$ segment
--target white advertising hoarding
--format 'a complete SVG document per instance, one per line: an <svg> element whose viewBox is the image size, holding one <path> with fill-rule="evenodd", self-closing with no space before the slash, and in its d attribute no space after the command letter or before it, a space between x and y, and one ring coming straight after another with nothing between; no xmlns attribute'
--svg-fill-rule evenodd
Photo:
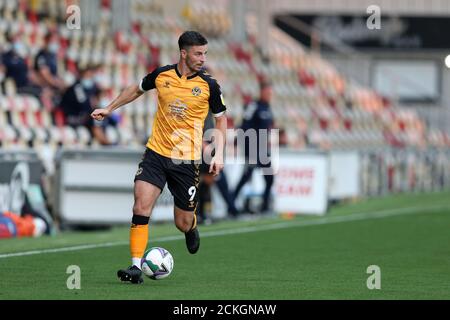
<svg viewBox="0 0 450 320"><path fill-rule="evenodd" d="M66 224L106 224L104 225L130 223L132 215L134 198L133 191L135 175L142 152L125 151L121 155L117 152L99 151L92 151L91 153L83 152L72 152L67 156L62 157L59 174L59 181L58 210L60 220ZM173 198L166 186L154 207L151 220L156 221L173 220Z"/></svg>
<svg viewBox="0 0 450 320"><path fill-rule="evenodd" d="M59 215L62 222L69 224L106 224L129 223L132 215L133 197L133 180L138 164L140 153L120 153L106 152L78 153L63 157L60 167L59 177L59 197L58 201ZM322 215L327 211L328 189L328 157L325 153L305 152L280 152L279 159L272 159L276 172L272 193L274 200L274 211L280 213L317 214ZM173 198L166 187L157 202L152 215L152 220L173 220ZM242 189L241 195L237 200L238 207L242 207L242 201L244 197L252 197L261 195L264 191L265 183L261 170L255 170L252 180ZM225 171L230 189L233 190L241 177L244 167L241 161L235 161L226 164ZM212 196L213 203L212 218L223 218L227 216L226 205L217 190L213 185Z"/></svg>
<svg viewBox="0 0 450 320"><path fill-rule="evenodd" d="M360 195L360 161L358 152L354 151L331 151L329 154L330 174L329 185L329 195L330 199L336 200L356 197Z"/></svg>
<svg viewBox="0 0 450 320"><path fill-rule="evenodd" d="M272 193L274 200L274 211L278 213L316 214L320 215L325 214L327 209L328 173L328 160L327 155L323 153L307 152L292 152L280 150L280 155L278 159L272 159L276 171ZM256 195L260 196L264 192L265 184L262 170L255 169L252 178L242 190L236 202L239 209L243 206L242 198ZM231 190L234 190L242 174L244 168L242 158L232 163L228 163L225 167L225 173ZM224 217L226 214L226 205L218 191L214 187L212 196L213 200L213 217Z"/></svg>
<svg viewBox="0 0 450 320"><path fill-rule="evenodd" d="M326 213L328 199L327 195L328 185L328 166L327 155L318 153L293 153L291 154L280 154L278 173L275 178L275 211L279 213L288 212L300 214L311 214L322 215Z"/></svg>

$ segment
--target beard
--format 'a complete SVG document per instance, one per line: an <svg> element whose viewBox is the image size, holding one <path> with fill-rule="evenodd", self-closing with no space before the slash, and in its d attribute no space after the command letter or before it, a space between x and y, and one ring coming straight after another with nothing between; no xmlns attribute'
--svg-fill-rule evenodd
<svg viewBox="0 0 450 320"><path fill-rule="evenodd" d="M201 63L193 63L190 59L186 59L186 64L192 73L193 72L197 72L201 70L203 66L203 64Z"/></svg>

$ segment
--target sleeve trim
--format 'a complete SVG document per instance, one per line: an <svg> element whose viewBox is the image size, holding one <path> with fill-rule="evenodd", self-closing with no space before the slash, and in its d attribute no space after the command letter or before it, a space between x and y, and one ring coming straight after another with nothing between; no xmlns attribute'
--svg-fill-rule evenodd
<svg viewBox="0 0 450 320"><path fill-rule="evenodd" d="M145 92L145 91L142 86L143 82L143 79L142 79L139 84L139 88L141 92Z"/></svg>
<svg viewBox="0 0 450 320"><path fill-rule="evenodd" d="M216 118L222 116L224 113L225 115L226 110L223 111L216 114L212 113L212 115Z"/></svg>

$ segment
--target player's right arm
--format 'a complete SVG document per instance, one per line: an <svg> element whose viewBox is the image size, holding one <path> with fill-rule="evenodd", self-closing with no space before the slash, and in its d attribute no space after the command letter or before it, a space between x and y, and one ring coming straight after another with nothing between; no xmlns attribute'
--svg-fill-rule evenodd
<svg viewBox="0 0 450 320"><path fill-rule="evenodd" d="M106 108L102 109L96 109L91 113L91 117L96 120L102 120L109 115L115 110L122 106L127 104L135 100L139 97L144 93L139 87L139 85L131 85L121 92Z"/></svg>
<svg viewBox="0 0 450 320"><path fill-rule="evenodd" d="M160 72L160 69L156 69L143 78L139 84L140 85L132 85L128 87L120 93L118 97L111 102L106 108L102 109L96 109L91 113L91 117L96 120L102 120L106 117L110 115L113 111L124 105L129 103L135 100L139 97L145 92L152 89L156 88L155 82L156 78Z"/></svg>

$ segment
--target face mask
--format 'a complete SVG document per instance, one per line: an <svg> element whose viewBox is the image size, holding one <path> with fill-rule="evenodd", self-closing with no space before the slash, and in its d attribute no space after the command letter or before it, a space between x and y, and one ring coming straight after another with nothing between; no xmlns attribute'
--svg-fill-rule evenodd
<svg viewBox="0 0 450 320"><path fill-rule="evenodd" d="M107 87L108 85L108 81L107 77L103 74L97 74L94 78L95 83L101 87Z"/></svg>
<svg viewBox="0 0 450 320"><path fill-rule="evenodd" d="M49 44L48 49L51 53L57 54L59 49L59 44L55 42L53 42Z"/></svg>
<svg viewBox="0 0 450 320"><path fill-rule="evenodd" d="M81 82L82 86L86 89L91 89L94 85L94 81L91 79L82 79Z"/></svg>
<svg viewBox="0 0 450 320"><path fill-rule="evenodd" d="M96 74L94 77L94 79L96 83L100 83L104 81L105 77L103 74Z"/></svg>
<svg viewBox="0 0 450 320"><path fill-rule="evenodd" d="M104 108L108 106L109 102L109 100L105 98L102 98L99 103L99 107L102 108Z"/></svg>
<svg viewBox="0 0 450 320"><path fill-rule="evenodd" d="M20 57L24 58L26 55L27 54L27 50L25 46L22 42L18 41L16 41L13 46L13 48L14 52L20 56Z"/></svg>

